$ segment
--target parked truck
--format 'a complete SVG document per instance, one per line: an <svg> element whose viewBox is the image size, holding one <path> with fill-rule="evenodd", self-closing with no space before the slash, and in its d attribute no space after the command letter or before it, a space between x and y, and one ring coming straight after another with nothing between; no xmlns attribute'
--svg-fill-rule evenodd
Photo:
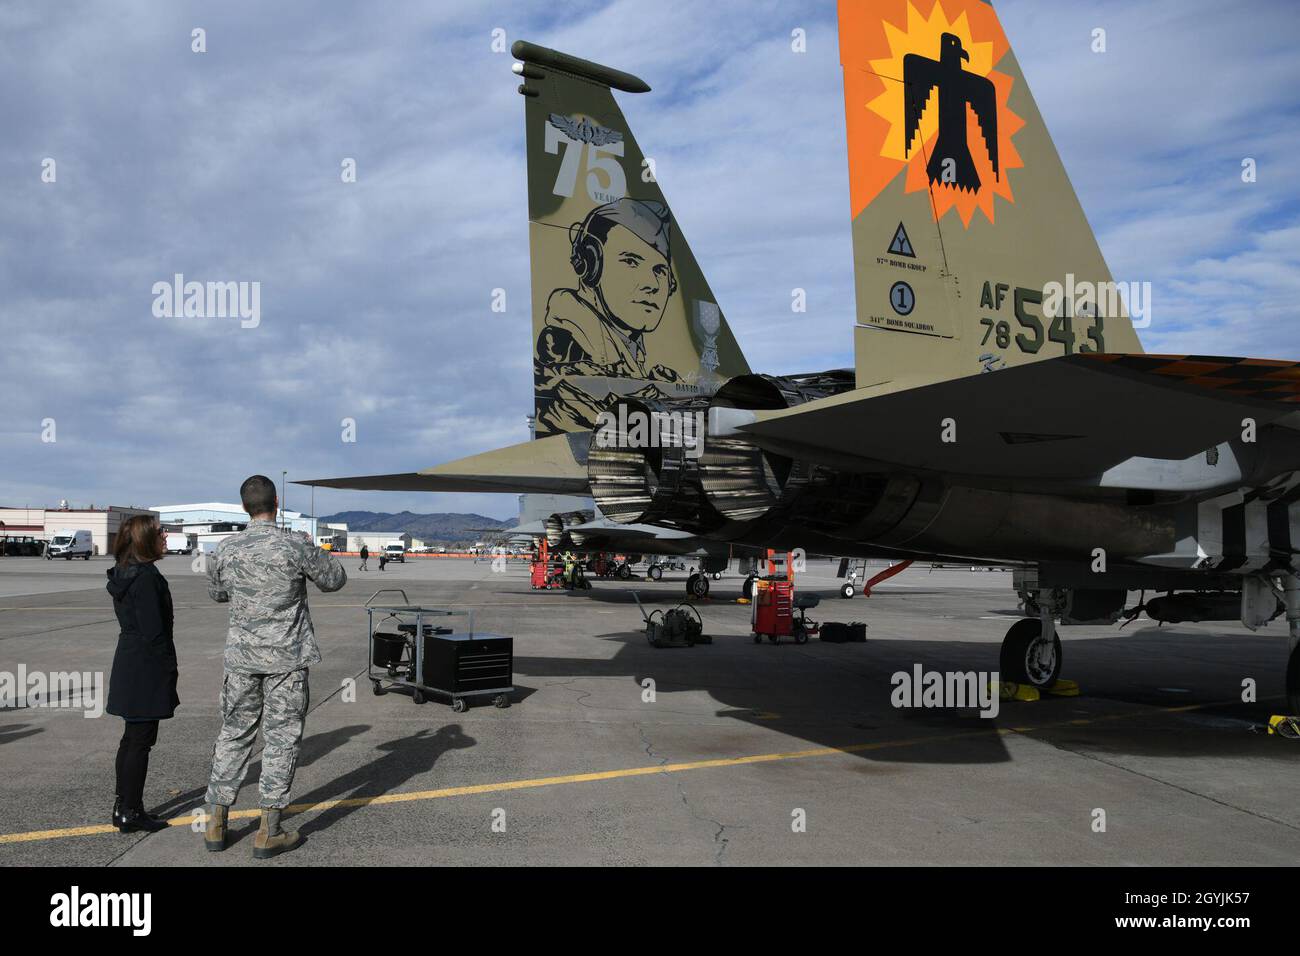
<svg viewBox="0 0 1300 956"><path fill-rule="evenodd" d="M94 550L92 535L89 530L83 530L64 529L58 531L51 539L45 554L46 560L51 560L56 557L63 557L66 561L78 556L88 561Z"/></svg>
<svg viewBox="0 0 1300 956"><path fill-rule="evenodd" d="M169 531L166 535L166 553L171 554L191 554L194 549L195 541L189 533Z"/></svg>

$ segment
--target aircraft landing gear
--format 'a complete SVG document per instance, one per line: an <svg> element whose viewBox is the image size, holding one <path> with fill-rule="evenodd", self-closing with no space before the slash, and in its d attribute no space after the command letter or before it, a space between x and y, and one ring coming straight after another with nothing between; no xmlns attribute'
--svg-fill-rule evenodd
<svg viewBox="0 0 1300 956"><path fill-rule="evenodd" d="M1062 647L1052 619L1047 617L1046 623L1050 628L1050 637L1045 632L1044 619L1024 618L1012 625L1002 644L1000 658L1001 681L1024 684L1041 691L1051 687L1059 677L1062 664Z"/></svg>
<svg viewBox="0 0 1300 956"><path fill-rule="evenodd" d="M700 573L695 573L690 576L686 585L686 590L688 597L702 598L707 597L710 589L710 583L707 575Z"/></svg>
<svg viewBox="0 0 1300 956"><path fill-rule="evenodd" d="M854 597L856 590L854 584L850 582L843 585L840 589L840 596L844 599L850 599Z"/></svg>
<svg viewBox="0 0 1300 956"><path fill-rule="evenodd" d="M662 577L663 571L662 567L656 564L652 564L647 570L647 577L653 581L659 581Z"/></svg>
<svg viewBox="0 0 1300 956"><path fill-rule="evenodd" d="M1286 689L1289 711L1290 715L1300 715L1300 643L1291 650L1286 678Z"/></svg>
<svg viewBox="0 0 1300 956"><path fill-rule="evenodd" d="M1293 573L1283 575L1283 595L1289 632L1290 651L1285 686L1288 707L1291 715L1300 715L1300 577Z"/></svg>

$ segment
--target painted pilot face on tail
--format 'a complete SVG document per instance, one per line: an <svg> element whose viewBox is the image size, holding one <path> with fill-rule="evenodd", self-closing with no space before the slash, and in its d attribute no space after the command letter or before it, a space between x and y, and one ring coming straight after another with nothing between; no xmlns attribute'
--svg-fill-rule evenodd
<svg viewBox="0 0 1300 956"><path fill-rule="evenodd" d="M678 289L671 258L671 220L664 203L624 197L596 208L569 229L572 266L576 287L560 287L550 292L535 354L535 375L538 403L538 433L596 428L598 414L614 400L608 379L622 379L640 383L630 394L644 398L666 397L655 383L678 381L678 372L660 365L648 366L646 339L660 328L669 300Z"/></svg>
<svg viewBox="0 0 1300 956"><path fill-rule="evenodd" d="M602 320L613 326L620 334L638 336L653 332L659 327L669 298L677 289L672 270L670 230L671 226L666 207L656 202L624 198L595 209L571 230L572 255L570 260L581 289L574 292L586 295L598 304Z"/></svg>

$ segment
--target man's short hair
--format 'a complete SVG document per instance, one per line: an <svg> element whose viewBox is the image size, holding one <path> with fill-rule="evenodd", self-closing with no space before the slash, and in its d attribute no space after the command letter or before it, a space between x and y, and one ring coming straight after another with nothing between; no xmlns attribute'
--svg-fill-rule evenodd
<svg viewBox="0 0 1300 956"><path fill-rule="evenodd" d="M276 506L276 491L274 483L264 475L255 475L245 479L240 488L241 503L250 516L274 513Z"/></svg>

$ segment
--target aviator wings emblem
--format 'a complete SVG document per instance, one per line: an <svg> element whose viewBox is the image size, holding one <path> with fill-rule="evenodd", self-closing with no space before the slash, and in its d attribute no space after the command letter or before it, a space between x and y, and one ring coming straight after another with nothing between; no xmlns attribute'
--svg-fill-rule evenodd
<svg viewBox="0 0 1300 956"><path fill-rule="evenodd" d="M593 123L585 117L580 121L551 112L548 118L550 124L573 140L599 146L623 141L623 133Z"/></svg>

